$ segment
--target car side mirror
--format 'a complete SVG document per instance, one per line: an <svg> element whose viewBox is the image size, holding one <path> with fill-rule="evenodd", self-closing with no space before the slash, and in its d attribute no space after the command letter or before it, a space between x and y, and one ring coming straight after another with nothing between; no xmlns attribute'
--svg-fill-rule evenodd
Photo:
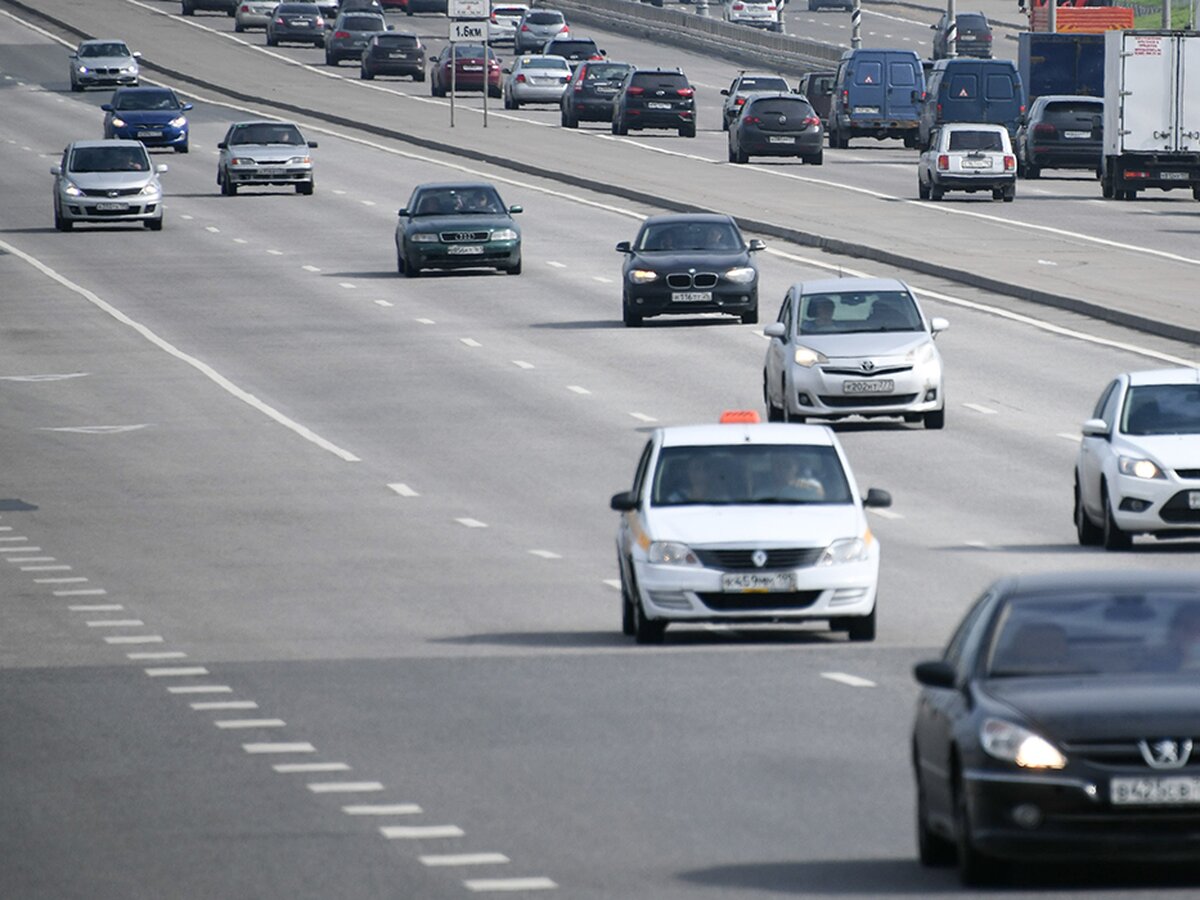
<svg viewBox="0 0 1200 900"><path fill-rule="evenodd" d="M101 105L101 110L107 112L112 111L113 107L112 107L111 103L106 103Z"/></svg>
<svg viewBox="0 0 1200 900"><path fill-rule="evenodd" d="M622 241L617 243L615 248L617 252L628 253L632 252L630 241Z"/></svg>
<svg viewBox="0 0 1200 900"><path fill-rule="evenodd" d="M766 249L766 243L760 239L751 239L748 244L748 249L751 253Z"/></svg>
<svg viewBox="0 0 1200 900"><path fill-rule="evenodd" d="M636 494L632 491L626 491L613 495L610 501L610 508L615 511L622 512L636 510L639 506Z"/></svg>
<svg viewBox="0 0 1200 900"><path fill-rule="evenodd" d="M892 506L892 498L890 492L882 489L874 488L869 488L866 497L862 499L864 506L868 508L886 508Z"/></svg>
<svg viewBox="0 0 1200 900"><path fill-rule="evenodd" d="M400 208L397 212L398 217L408 217L410 214L408 208Z"/></svg>
<svg viewBox="0 0 1200 900"><path fill-rule="evenodd" d="M600 49L598 53L602 56L607 56L607 51L604 49Z"/></svg>
<svg viewBox="0 0 1200 900"><path fill-rule="evenodd" d="M386 30L390 31L394 31L395 30L395 26L390 24L388 24Z"/></svg>
<svg viewBox="0 0 1200 900"><path fill-rule="evenodd" d="M217 145L218 149L227 149L227 142L222 140Z"/></svg>
<svg viewBox="0 0 1200 900"><path fill-rule="evenodd" d="M940 26L939 25L938 23L935 23L929 26L931 30L938 30Z"/></svg>
<svg viewBox="0 0 1200 900"><path fill-rule="evenodd" d="M160 163L155 166L155 171L159 174L165 174L168 170L168 165L164 163Z"/></svg>
<svg viewBox="0 0 1200 900"><path fill-rule="evenodd" d="M314 141L306 141L308 149L316 149L319 145L317 141L313 140Z"/></svg>
<svg viewBox="0 0 1200 900"><path fill-rule="evenodd" d="M184 103L181 108L184 111L188 111L194 108L194 104L190 103Z"/></svg>
<svg viewBox="0 0 1200 900"><path fill-rule="evenodd" d="M935 335L949 328L950 324L948 320L942 317L933 317L930 322L930 327L931 333Z"/></svg>
<svg viewBox="0 0 1200 900"><path fill-rule="evenodd" d="M784 339L786 331L784 323L776 321L768 324L763 328L763 335L770 338L777 338Z"/></svg>
<svg viewBox="0 0 1200 900"><path fill-rule="evenodd" d="M723 96L729 96L729 90L727 89L722 89L719 93Z"/></svg>
<svg viewBox="0 0 1200 900"><path fill-rule="evenodd" d="M1094 418L1086 421L1082 424L1081 429L1082 434L1086 437L1098 437L1106 439L1109 437L1109 425L1102 419Z"/></svg>
<svg viewBox="0 0 1200 900"><path fill-rule="evenodd" d="M507 68L502 68L501 70L502 74L511 74L511 69Z"/></svg>
<svg viewBox="0 0 1200 900"><path fill-rule="evenodd" d="M509 214L518 214L523 212L523 206L519 205L514 205L509 207Z"/></svg>
<svg viewBox="0 0 1200 900"><path fill-rule="evenodd" d="M920 662L915 665L913 671L916 681L923 686L938 688L955 688L956 674L953 666L942 660Z"/></svg>
<svg viewBox="0 0 1200 900"><path fill-rule="evenodd" d="M142 58L142 53L139 51L132 53L132 57L136 59L138 59Z"/></svg>
<svg viewBox="0 0 1200 900"><path fill-rule="evenodd" d="M62 174L62 166L57 164L49 168L50 174L57 176Z"/></svg>

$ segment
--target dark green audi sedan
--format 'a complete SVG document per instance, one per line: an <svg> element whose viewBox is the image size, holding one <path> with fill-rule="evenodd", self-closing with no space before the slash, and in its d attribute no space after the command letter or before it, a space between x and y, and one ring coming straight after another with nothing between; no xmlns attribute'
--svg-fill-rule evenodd
<svg viewBox="0 0 1200 900"><path fill-rule="evenodd" d="M487 183L430 183L415 186L407 206L399 210L395 239L398 272L402 275L415 278L424 269L492 268L519 276L522 267L521 232L511 215L522 212L521 206L506 207L494 186Z"/></svg>

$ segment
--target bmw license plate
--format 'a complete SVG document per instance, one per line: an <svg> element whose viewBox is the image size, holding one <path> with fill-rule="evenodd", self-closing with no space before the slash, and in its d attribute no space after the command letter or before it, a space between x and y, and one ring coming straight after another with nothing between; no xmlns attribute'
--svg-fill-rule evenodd
<svg viewBox="0 0 1200 900"><path fill-rule="evenodd" d="M128 211L129 207L127 203L121 203L106 202L97 204L97 209L103 211L123 212Z"/></svg>
<svg viewBox="0 0 1200 900"><path fill-rule="evenodd" d="M662 102L648 102L646 108L660 110L668 110L672 108L670 103Z"/></svg>
<svg viewBox="0 0 1200 900"><path fill-rule="evenodd" d="M446 252L450 255L482 255L484 252L484 247L480 245L449 245Z"/></svg>
<svg viewBox="0 0 1200 900"><path fill-rule="evenodd" d="M1091 131L1077 131L1069 130L1063 132L1064 138L1069 139L1088 139L1091 135Z"/></svg>
<svg viewBox="0 0 1200 900"><path fill-rule="evenodd" d="M768 136L768 142L774 144L795 144L795 138L788 136Z"/></svg>
<svg viewBox="0 0 1200 900"><path fill-rule="evenodd" d="M1160 777L1117 777L1110 780L1110 799L1113 805L1169 805L1173 806L1190 805L1200 805L1200 778L1187 776L1162 776Z"/></svg>
<svg viewBox="0 0 1200 900"><path fill-rule="evenodd" d="M143 130L137 132L137 138L158 138L163 136L163 132L159 130Z"/></svg>
<svg viewBox="0 0 1200 900"><path fill-rule="evenodd" d="M793 573L726 573L722 575L722 591L733 593L751 593L790 592L795 590L795 582Z"/></svg>
<svg viewBox="0 0 1200 900"><path fill-rule="evenodd" d="M1200 491L1190 491L1188 494L1188 505L1190 510L1200 510Z"/></svg>
<svg viewBox="0 0 1200 900"><path fill-rule="evenodd" d="M1162 180L1175 180L1184 181L1188 180L1188 172L1162 172L1160 176Z"/></svg>
<svg viewBox="0 0 1200 900"><path fill-rule="evenodd" d="M672 302L685 303L701 303L712 302L712 292L673 292L671 297Z"/></svg>
<svg viewBox="0 0 1200 900"><path fill-rule="evenodd" d="M894 391L894 381L890 379L878 379L880 380L860 381L847 381L843 383L843 392L847 394L890 393Z"/></svg>

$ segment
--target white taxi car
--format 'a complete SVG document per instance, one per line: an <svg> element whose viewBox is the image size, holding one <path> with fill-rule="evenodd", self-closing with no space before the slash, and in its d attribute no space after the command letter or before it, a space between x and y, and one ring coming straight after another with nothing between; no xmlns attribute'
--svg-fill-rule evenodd
<svg viewBox="0 0 1200 900"><path fill-rule="evenodd" d="M865 508L890 506L889 493L873 488L861 499L843 449L829 427L759 423L756 412L723 415L721 424L655 428L640 457L632 489L612 496L611 508L622 513L616 539L622 591L623 631L641 644L660 643L668 623L827 621L833 631L847 631L851 641L874 640L880 549L866 520Z"/></svg>
<svg viewBox="0 0 1200 900"><path fill-rule="evenodd" d="M1074 517L1080 545L1102 544L1108 550L1128 549L1136 534L1151 534L1157 537L1200 537L1200 368L1180 368L1120 374L1105 387L1089 420L1083 423L1081 443L1075 470Z"/></svg>

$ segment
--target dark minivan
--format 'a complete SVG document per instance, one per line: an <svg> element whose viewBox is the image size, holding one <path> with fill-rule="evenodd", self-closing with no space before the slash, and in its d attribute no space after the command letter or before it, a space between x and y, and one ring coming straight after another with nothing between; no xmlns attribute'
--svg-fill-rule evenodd
<svg viewBox="0 0 1200 900"><path fill-rule="evenodd" d="M931 132L942 124L952 122L987 123L1005 125L1014 141L1020 121L1025 111L1025 92L1015 63L1010 60L960 58L937 60L930 73L927 88L920 115L920 146L927 148Z"/></svg>
<svg viewBox="0 0 1200 900"><path fill-rule="evenodd" d="M917 135L920 112L919 104L925 85L922 64L916 52L910 50L861 48L847 51L842 55L837 72L828 120L829 146L835 148L846 148L853 137L902 138L907 147L917 147Z"/></svg>
<svg viewBox="0 0 1200 900"><path fill-rule="evenodd" d="M956 55L980 58L991 58L993 54L993 33L989 22L982 12L958 13L955 18L957 38L956 43ZM948 57L949 18L947 13L943 13L938 22L930 26L935 32L932 49L932 57L934 61Z"/></svg>

